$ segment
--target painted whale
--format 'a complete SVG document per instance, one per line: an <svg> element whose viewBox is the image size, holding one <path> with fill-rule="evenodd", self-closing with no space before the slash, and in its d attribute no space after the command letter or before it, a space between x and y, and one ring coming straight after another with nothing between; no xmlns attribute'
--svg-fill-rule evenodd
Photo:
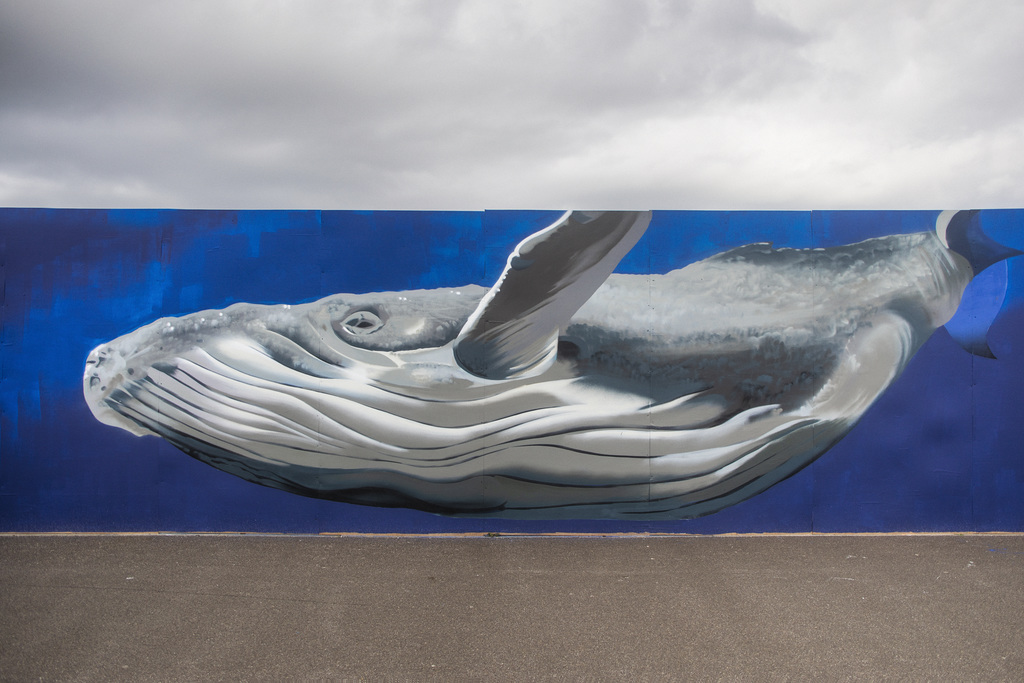
<svg viewBox="0 0 1024 683"><path fill-rule="evenodd" d="M677 519L708 514L753 496L806 466L842 438L903 369L923 342L955 313L967 283L985 267L1015 253L982 236L977 212L942 212L933 232L890 236L828 249L775 249L765 243L740 247L662 275L612 275L617 262L634 246L652 218L649 212L572 212L519 244L495 286L328 297L302 306L239 304L154 322L93 350L85 364L84 393L95 418L138 435L158 435L202 462L256 483L308 496L368 505L409 507L447 515L488 517Z"/></svg>

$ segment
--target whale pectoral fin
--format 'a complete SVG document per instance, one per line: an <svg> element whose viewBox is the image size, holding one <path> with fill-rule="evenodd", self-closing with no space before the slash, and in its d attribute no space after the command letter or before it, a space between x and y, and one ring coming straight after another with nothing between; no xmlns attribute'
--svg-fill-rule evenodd
<svg viewBox="0 0 1024 683"><path fill-rule="evenodd" d="M504 272L467 321L455 344L455 357L462 367L473 374L490 379L503 379L527 372L555 352L559 330L593 294L613 271L620 260L639 240L651 220L652 212L569 212L552 225L523 240L511 254Z"/></svg>

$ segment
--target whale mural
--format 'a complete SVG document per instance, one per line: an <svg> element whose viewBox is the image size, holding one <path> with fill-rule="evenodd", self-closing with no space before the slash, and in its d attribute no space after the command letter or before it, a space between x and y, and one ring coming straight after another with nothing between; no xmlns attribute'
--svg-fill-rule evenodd
<svg viewBox="0 0 1024 683"><path fill-rule="evenodd" d="M734 248L664 274L636 275L612 273L652 221L650 212L573 212L524 239L508 257L504 272L490 289L474 286L327 297L312 303L289 305L240 304L159 320L94 349L87 359L83 382L86 401L97 420L139 435L157 435L198 460L257 484L308 496L373 506L406 507L452 516L557 519L678 519L707 515L754 496L805 467L839 441L897 377L929 336L953 317L969 282L988 267L1018 253L986 238L975 211L943 211L931 232L892 235L825 249L791 249L756 243ZM965 348L989 356L983 332L973 328L956 336Z"/></svg>

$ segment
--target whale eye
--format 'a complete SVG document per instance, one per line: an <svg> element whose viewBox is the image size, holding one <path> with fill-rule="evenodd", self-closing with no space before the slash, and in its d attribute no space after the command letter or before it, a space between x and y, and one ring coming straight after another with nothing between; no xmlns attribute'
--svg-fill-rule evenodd
<svg viewBox="0 0 1024 683"><path fill-rule="evenodd" d="M350 313L342 319L340 324L334 323L335 330L339 332L344 332L353 335L362 336L372 334L381 328L385 324L382 319L375 311L364 309Z"/></svg>

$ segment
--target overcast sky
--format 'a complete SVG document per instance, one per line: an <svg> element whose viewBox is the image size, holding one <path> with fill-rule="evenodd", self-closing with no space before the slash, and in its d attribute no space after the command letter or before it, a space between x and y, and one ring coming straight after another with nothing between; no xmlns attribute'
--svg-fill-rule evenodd
<svg viewBox="0 0 1024 683"><path fill-rule="evenodd" d="M778 209L1024 207L1024 3L1017 0L880 1L762 0L665 1L623 0L474 0L273 2L6 0L0 3L0 205L69 207L460 209L509 208Z"/></svg>

